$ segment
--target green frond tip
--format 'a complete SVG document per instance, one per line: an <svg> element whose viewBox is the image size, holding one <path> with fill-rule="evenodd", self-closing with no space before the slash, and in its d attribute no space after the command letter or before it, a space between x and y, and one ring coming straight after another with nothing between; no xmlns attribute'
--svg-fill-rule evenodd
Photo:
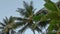
<svg viewBox="0 0 60 34"><path fill-rule="evenodd" d="M14 22L14 18L11 16L9 19L9 23L13 23Z"/></svg>
<svg viewBox="0 0 60 34"><path fill-rule="evenodd" d="M54 11L58 11L57 8L56 4L50 1L44 4L44 6L49 10Z"/></svg>
<svg viewBox="0 0 60 34"><path fill-rule="evenodd" d="M46 2L50 2L52 0L43 0Z"/></svg>
<svg viewBox="0 0 60 34"><path fill-rule="evenodd" d="M38 15L34 15L33 18L33 20L37 22L38 21L40 21L42 16L44 16L44 14L42 13Z"/></svg>
<svg viewBox="0 0 60 34"><path fill-rule="evenodd" d="M32 2L29 4L24 1L23 0L24 5L24 9L18 8L17 12L21 13L19 14L24 16L26 17L30 17L29 16L34 14L34 11L33 2Z"/></svg>
<svg viewBox="0 0 60 34"><path fill-rule="evenodd" d="M8 23L8 19L7 16L4 20L3 18L3 21L6 25Z"/></svg>

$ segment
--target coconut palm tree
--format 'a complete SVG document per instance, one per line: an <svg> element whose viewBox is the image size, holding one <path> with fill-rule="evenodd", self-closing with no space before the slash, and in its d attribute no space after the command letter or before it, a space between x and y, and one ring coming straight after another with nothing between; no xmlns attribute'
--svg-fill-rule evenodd
<svg viewBox="0 0 60 34"><path fill-rule="evenodd" d="M52 34L53 30L55 33L56 34L56 31L60 30L60 7L59 9L60 6L50 0L43 0L47 3L44 4L45 7L48 11L48 13L41 18L41 21L45 21L50 19L50 23L49 21L50 26L48 28L48 32L51 32L48 34Z"/></svg>
<svg viewBox="0 0 60 34"><path fill-rule="evenodd" d="M2 25L0 28L0 29L4 29L2 31L6 33L7 34L9 34L9 30L13 27L11 26L14 21L14 19L12 19L12 15L8 20L7 16L4 20L3 18L3 22L0 22L0 25Z"/></svg>
<svg viewBox="0 0 60 34"><path fill-rule="evenodd" d="M10 17L10 18L5 17L5 19L3 19L3 22L0 22L0 26L1 24L0 29L2 29L2 32L6 34L9 34L10 30L13 30L10 32L12 33L14 28L15 30L17 27L18 26L22 24L20 23L15 22L14 18L11 16Z"/></svg>
<svg viewBox="0 0 60 34"><path fill-rule="evenodd" d="M0 22L0 26L1 24L0 29L2 29L2 32L8 34L9 34L9 31L13 29L18 28L16 27L21 24L17 23L16 25L14 18L12 16L9 18L5 17L5 19L3 19L3 22ZM17 25L17 24L18 24L19 25Z"/></svg>
<svg viewBox="0 0 60 34"><path fill-rule="evenodd" d="M33 2L32 2L29 4L24 1L24 9L22 8L18 8L17 12L19 12L22 17L14 17L14 19L18 21L15 22L20 22L21 24L21 26L23 26L21 30L20 28L19 32L23 33L27 28L30 28L33 32L35 34L35 30L39 32L41 32L41 28L45 26L48 22L49 21L41 22L40 23L41 16L42 16L46 15L42 12L41 13L37 13L39 12L35 13L35 10L33 6Z"/></svg>
<svg viewBox="0 0 60 34"><path fill-rule="evenodd" d="M9 18L5 17L5 19L3 19L3 22L0 22L0 25L2 25L0 28L0 29L4 29L2 31L7 34L9 34L9 32L12 28L13 26L12 25L14 24L14 20L12 16Z"/></svg>

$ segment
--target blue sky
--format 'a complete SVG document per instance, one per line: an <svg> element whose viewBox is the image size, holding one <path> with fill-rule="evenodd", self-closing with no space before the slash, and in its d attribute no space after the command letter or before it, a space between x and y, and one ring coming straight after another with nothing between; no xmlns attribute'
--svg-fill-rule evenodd
<svg viewBox="0 0 60 34"><path fill-rule="evenodd" d="M2 21L2 20L5 16L9 17L10 16L19 16L19 13L16 12L17 8L20 8L18 7L23 8L23 1L25 1L29 3L31 0L0 0L0 21ZM43 7L44 1L42 0L32 0L33 2L34 7L38 9L36 10L39 10L44 7L44 5ZM28 34L33 34L29 28L25 33ZM58 0L51 0L55 2Z"/></svg>
<svg viewBox="0 0 60 34"><path fill-rule="evenodd" d="M23 1L25 1L29 3L31 0L6 0L0 0L0 20L2 20L6 15L8 17L12 15L13 16L18 16L20 15L16 12L17 8L20 8L18 7L23 8ZM38 0L32 0L33 1L35 2L33 3L35 8L39 9L38 10L43 7L44 2L45 1L41 0L36 1Z"/></svg>

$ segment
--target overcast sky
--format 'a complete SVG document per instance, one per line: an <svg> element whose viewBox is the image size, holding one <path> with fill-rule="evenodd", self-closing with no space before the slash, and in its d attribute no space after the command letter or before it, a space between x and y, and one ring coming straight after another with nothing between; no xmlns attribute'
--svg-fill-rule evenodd
<svg viewBox="0 0 60 34"><path fill-rule="evenodd" d="M0 21L2 21L2 20L5 16L9 17L10 16L19 16L19 13L16 12L17 8L23 8L23 1L25 1L29 3L31 0L0 0ZM32 0L33 2L34 7L38 9L36 10L39 10L44 7L44 5L43 7L44 1L42 0ZM27 34L33 34L31 30L29 29L24 33ZM55 2L58 0L51 0ZM36 33L37 33L37 32L36 31Z"/></svg>

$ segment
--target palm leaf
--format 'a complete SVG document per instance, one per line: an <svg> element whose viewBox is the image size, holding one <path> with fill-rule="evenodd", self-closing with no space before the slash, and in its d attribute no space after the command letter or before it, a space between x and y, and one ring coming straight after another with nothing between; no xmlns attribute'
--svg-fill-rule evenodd
<svg viewBox="0 0 60 34"><path fill-rule="evenodd" d="M12 16L10 16L8 24L13 23L14 23L14 20Z"/></svg>
<svg viewBox="0 0 60 34"><path fill-rule="evenodd" d="M50 2L52 0L43 0L46 2Z"/></svg>
<svg viewBox="0 0 60 34"><path fill-rule="evenodd" d="M51 11L58 11L59 10L55 3L53 3L52 1L49 0L46 1L46 0L45 1L46 2L45 5L44 5L48 10L51 10ZM47 2L48 1L48 2ZM52 7L52 8L51 8Z"/></svg>
<svg viewBox="0 0 60 34"><path fill-rule="evenodd" d="M25 13L26 17L28 17L34 13L33 10L33 4L32 6L33 3L31 1L30 5L28 4L24 1L24 7L26 11L26 15Z"/></svg>
<svg viewBox="0 0 60 34"><path fill-rule="evenodd" d="M18 31L22 33L27 29L27 28L28 24L26 25L20 30Z"/></svg>
<svg viewBox="0 0 60 34"><path fill-rule="evenodd" d="M44 22L40 22L39 21L38 26L45 27L48 23L49 25L49 21L42 21Z"/></svg>
<svg viewBox="0 0 60 34"><path fill-rule="evenodd" d="M0 25L5 26L5 24L0 22Z"/></svg>
<svg viewBox="0 0 60 34"><path fill-rule="evenodd" d="M6 21L3 23L7 24L8 22L8 18L6 16L4 20Z"/></svg>
<svg viewBox="0 0 60 34"><path fill-rule="evenodd" d="M33 20L37 22L40 21L42 16L44 16L44 14L42 13L38 15L34 15L33 18Z"/></svg>
<svg viewBox="0 0 60 34"><path fill-rule="evenodd" d="M4 23L7 24L8 23L7 19L3 19Z"/></svg>
<svg viewBox="0 0 60 34"><path fill-rule="evenodd" d="M35 30L31 28L32 32L35 34Z"/></svg>
<svg viewBox="0 0 60 34"><path fill-rule="evenodd" d="M43 31L37 26L35 29L36 31L41 32Z"/></svg>
<svg viewBox="0 0 60 34"><path fill-rule="evenodd" d="M26 24L25 22L17 22L11 26L14 28L14 29L18 27L22 26Z"/></svg>
<svg viewBox="0 0 60 34"><path fill-rule="evenodd" d="M4 27L0 27L0 29L4 29Z"/></svg>
<svg viewBox="0 0 60 34"><path fill-rule="evenodd" d="M51 31L55 29L56 31L58 28L59 27L55 25L60 23L60 22L56 21L58 20L52 19L50 23L49 30L50 31ZM57 28L57 29L56 29L56 28Z"/></svg>
<svg viewBox="0 0 60 34"><path fill-rule="evenodd" d="M25 18L17 17L12 17L16 20L23 21L27 21L29 19Z"/></svg>
<svg viewBox="0 0 60 34"><path fill-rule="evenodd" d="M19 10L15 10L21 14L19 15L23 15L24 17L25 13L25 9L19 8L17 9Z"/></svg>

